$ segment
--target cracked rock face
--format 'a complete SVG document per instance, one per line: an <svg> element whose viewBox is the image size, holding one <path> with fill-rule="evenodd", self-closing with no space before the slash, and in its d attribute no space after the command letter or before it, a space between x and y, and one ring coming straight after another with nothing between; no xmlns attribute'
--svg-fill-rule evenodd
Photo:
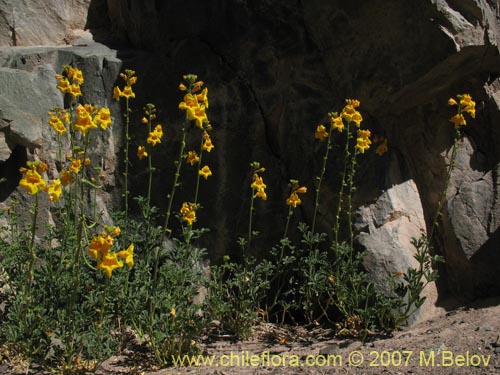
<svg viewBox="0 0 500 375"><path fill-rule="evenodd" d="M143 77L150 97L158 97L166 113L174 113L178 96L163 93L165 87L173 87L183 73L196 71L209 86L211 98L210 117L213 121L217 160L211 160L216 178L204 187L211 198L205 205L206 215L216 239L207 245L214 256L226 253L234 238L245 229L245 193L249 181L245 174L249 163L256 159L268 168L264 177L270 187L269 200L257 209L256 220L264 238L279 238L286 214L283 205L289 178L295 178L307 184L310 192L314 191L314 179L320 172L322 149L312 138L314 126L324 121L327 112L341 109L345 97L360 98L365 127L389 139L389 153L381 158L372 155L364 156L359 172L359 188L355 198L359 208L356 226L359 230L358 244L367 251L366 265L375 277L413 265L414 250L408 241L431 225L446 178L454 132L449 119L455 110L446 104L449 97L469 92L478 103L476 119L469 121L459 145L458 159L449 184L437 235L440 251L447 261L441 270L442 280L438 285L443 295L448 293L467 298L498 294L500 285L499 232L498 175L500 156L499 106L500 102L499 11L497 3L485 0L371 1L263 1L169 2L109 0L107 4L111 30L121 41L128 40L134 47L153 49L151 63L131 61L139 71L155 72ZM323 189L319 229L327 231L332 226L338 183L335 172L341 168L341 162L332 159ZM305 200L294 220L310 221L314 206Z"/></svg>
<svg viewBox="0 0 500 375"><path fill-rule="evenodd" d="M255 160L267 168L263 177L268 187L268 202L257 202L254 224L261 234L254 242L263 255L281 236L286 219L287 182L293 178L306 185L310 193L293 217L292 227L300 221L312 222L314 179L319 176L324 148L314 138L315 125L326 121L326 113L341 110L345 98L359 98L365 127L388 138L389 152L383 156L366 153L360 162L355 200L358 247L367 250L366 265L376 280L378 276L412 266L414 250L409 241L431 225L446 178L453 141L453 128L449 120L455 109L447 106L448 97L469 92L477 103L477 117L464 129L455 170L451 177L437 235L439 252L447 258L437 287L443 296L450 294L471 299L500 293L499 217L500 107L499 9L496 2L484 0L431 0L402 2L398 0L350 1L220 0L214 1L80 0L76 12L70 14L62 3L44 2L39 21L25 22L19 30L19 41L39 45L51 33L53 45L61 42L62 30L81 28L85 21L97 40L112 41L121 47L117 54L124 67L135 69L138 75L136 113L149 101L158 107L158 119L164 122L168 145L155 155L156 176L153 203L164 209L167 191L172 179L182 119L177 106L182 94L175 90L183 74L196 72L209 88L210 106L208 113L214 128L212 138L216 147L207 159L215 176L202 183L203 208L198 224L212 228L206 245L214 259L239 247L234 242L246 233L248 212L249 164ZM338 190L338 173L342 167L341 159L332 156L323 186L317 230L329 231L333 224ZM43 60L29 77L26 72L8 71L3 82L17 75L22 84L28 76L42 92L49 92L41 78L53 73L48 66L62 57L52 57L49 65ZM88 72L108 72L91 76L98 88L116 77L115 69L88 55ZM5 29L0 44L12 46L11 16L4 1L0 1L0 28ZM188 172L178 195L179 202L192 199L190 187L196 178ZM19 135L18 144L40 138L39 128L25 128ZM132 183L137 192L143 184L144 166L135 162ZM40 110L20 109L19 116L26 124L31 117L40 122ZM199 139L190 134L188 149L199 148ZM8 156L10 149L0 137L0 155ZM12 99L4 98L0 110L9 111ZM80 9L88 7L88 19L83 22ZM3 68L15 69L12 63L3 58ZM339 146L333 146L333 156L342 152ZM51 31L35 22L50 23ZM99 91L92 100L101 100ZM136 129L135 139L143 135ZM53 13L61 14L55 22Z"/></svg>

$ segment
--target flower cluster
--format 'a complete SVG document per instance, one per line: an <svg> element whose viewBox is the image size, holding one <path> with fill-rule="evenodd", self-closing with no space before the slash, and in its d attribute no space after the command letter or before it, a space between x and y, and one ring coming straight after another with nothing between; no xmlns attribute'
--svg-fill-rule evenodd
<svg viewBox="0 0 500 375"><path fill-rule="evenodd" d="M123 267L123 262L119 260L119 258L124 259L126 265L131 269L134 265L134 244L132 244L125 250L115 252L110 250L114 243L114 239L120 234L120 227L111 227L105 229L100 235L93 237L88 249L88 253L93 259L97 261L97 269L103 270L108 278L111 278L112 272L116 269Z"/></svg>
<svg viewBox="0 0 500 375"><path fill-rule="evenodd" d="M183 77L188 85L181 83L178 88L182 91L187 91L182 102L179 103L179 109L185 110L187 119L191 121L195 121L196 126L203 130L209 122L206 112L209 106L208 99L208 88L201 89L204 83L201 81L197 81L197 76L190 74Z"/></svg>
<svg viewBox="0 0 500 375"><path fill-rule="evenodd" d="M155 144L161 143L161 140L163 136L163 132L162 125L159 124L155 126L155 127L149 134L147 139L147 143L152 145L153 147L157 145Z"/></svg>
<svg viewBox="0 0 500 375"><path fill-rule="evenodd" d="M361 153L363 153L368 149L369 149L372 142L371 143L370 137L371 133L369 129L365 130L359 129L357 131L357 137L356 144L355 148Z"/></svg>
<svg viewBox="0 0 500 375"><path fill-rule="evenodd" d="M302 203L302 202L298 194L303 194L307 192L307 188L305 186L299 187L299 182L296 180L290 180L291 190L291 192L289 196L286 201L286 204L294 208L295 208Z"/></svg>
<svg viewBox="0 0 500 375"><path fill-rule="evenodd" d="M362 116L359 111L355 109L360 106L360 104L359 100L353 99L346 99L346 104L343 109L340 115L343 119L345 119L348 123L353 122L354 122L357 127L359 128L361 123L363 119Z"/></svg>
<svg viewBox="0 0 500 375"><path fill-rule="evenodd" d="M135 94L133 91L132 87L137 81L137 76L135 76L135 71L126 68L125 73L120 73L120 77L125 81L125 85L122 91L118 86L114 86L113 94L114 100L118 100L123 97L127 100L131 98L135 98Z"/></svg>
<svg viewBox="0 0 500 375"><path fill-rule="evenodd" d="M254 198L260 198L263 200L267 200L267 195L265 191L266 187L267 187L259 173L263 173L266 169L262 167L260 167L260 163L254 161L251 165L253 172L251 187L254 195Z"/></svg>
<svg viewBox="0 0 500 375"><path fill-rule="evenodd" d="M190 203L184 202L180 210L180 214L182 219L182 221L186 222L191 227L193 223L197 221L196 215L197 205L193 203Z"/></svg>
<svg viewBox="0 0 500 375"><path fill-rule="evenodd" d="M64 94L69 94L75 99L82 95L81 88L80 86L84 83L84 80L82 72L80 69L69 66L64 66L63 74L56 74L55 77L58 81L57 88Z"/></svg>
<svg viewBox="0 0 500 375"><path fill-rule="evenodd" d="M26 166L19 169L23 176L19 182L19 186L27 191L31 195L35 195L41 191L45 191L48 193L50 202L57 202L60 198L62 191L61 179L56 179L49 183L41 175L46 172L48 168L46 163L39 161L29 161Z"/></svg>
<svg viewBox="0 0 500 375"><path fill-rule="evenodd" d="M66 133L70 123L70 117L69 112L64 109L58 108L60 107L55 107L53 110L48 112L50 118L48 122L54 130L58 135L62 135Z"/></svg>
<svg viewBox="0 0 500 375"><path fill-rule="evenodd" d="M461 126L466 126L466 120L463 114L467 113L473 118L475 118L475 103L472 99L472 97L468 94L457 95L458 102L455 98L451 98L447 101L449 105L458 105L457 115L456 113L450 120L454 125L457 130Z"/></svg>

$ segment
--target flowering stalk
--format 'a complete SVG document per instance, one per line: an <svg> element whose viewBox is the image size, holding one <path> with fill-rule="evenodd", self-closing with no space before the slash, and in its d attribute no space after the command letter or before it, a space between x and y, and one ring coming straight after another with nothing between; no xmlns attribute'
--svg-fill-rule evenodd
<svg viewBox="0 0 500 375"><path fill-rule="evenodd" d="M135 94L132 89L132 87L137 81L137 77L134 70L126 69L124 73L120 73L120 77L125 81L125 85L122 91L118 86L114 87L113 96L116 101L123 97L125 98L125 157L124 163L125 167L124 174L124 195L125 215L124 219L125 223L125 239L128 226L129 196L128 184L129 158L129 152L130 136L129 132L130 116L131 111L129 101L131 98L135 98Z"/></svg>
<svg viewBox="0 0 500 375"><path fill-rule="evenodd" d="M348 166L349 158L351 154L349 148L350 141L352 137L350 130L348 125L346 132L346 140L344 152L344 164L339 192L339 198L335 217L335 221L333 229L334 235L334 245L339 243L338 237L339 233L340 221L340 216L342 209L344 194L344 189L346 185L346 178Z"/></svg>
<svg viewBox="0 0 500 375"><path fill-rule="evenodd" d="M326 170L327 163L329 155L329 151L330 151L332 147L331 142L332 133L332 129L327 133L324 125L318 125L316 133L315 138L322 140L327 138L327 144L325 154L323 158L323 162L321 171L320 176L316 178L317 180L315 199L315 204L312 222L311 228L311 232L314 233L315 231L316 220L319 207L319 202L321 185L323 181ZM332 116L335 114L328 114Z"/></svg>
<svg viewBox="0 0 500 375"><path fill-rule="evenodd" d="M263 173L265 170L265 168L261 167L259 161L251 163L252 174L251 195L249 215L249 220L247 240L247 248L249 252L251 246L251 242L253 233L252 228L252 223L254 207L254 199L258 197L264 200L268 199L265 190L267 186L264 183L262 177L259 176L259 173Z"/></svg>
<svg viewBox="0 0 500 375"><path fill-rule="evenodd" d="M28 281L26 295L26 306L28 306L30 302L31 296L31 290L34 279L34 268L36 260L36 252L34 244L35 240L35 236L37 224L37 220L39 209L39 203L38 194L35 194L35 200L33 208L33 214L31 230L31 237L29 246L29 250L30 258L28 270Z"/></svg>
<svg viewBox="0 0 500 375"><path fill-rule="evenodd" d="M466 126L466 120L463 113L468 113L473 118L475 118L475 103L469 94L463 94L461 95L457 95L457 100L451 97L448 101L448 105L457 106L457 112L450 120L454 125L455 132L454 135L454 140L450 162L447 172L447 174L441 194L438 202L438 206L433 220L431 226L430 232L426 242L428 248L431 245L434 233L438 225L438 220L442 210L442 207L446 198L447 190L451 179L451 175L456 163L458 148L458 143L461 137L461 132L460 130L462 126Z"/></svg>
<svg viewBox="0 0 500 375"><path fill-rule="evenodd" d="M163 231L164 237L169 238L172 231L169 228L169 223L171 215L172 210L172 206L181 171L182 161L184 154L184 150L186 145L187 127L189 126L189 122L186 122L182 129L182 136L180 148L178 158L175 163L176 169L174 176L174 180L172 186L170 194L167 195L168 200L167 209Z"/></svg>

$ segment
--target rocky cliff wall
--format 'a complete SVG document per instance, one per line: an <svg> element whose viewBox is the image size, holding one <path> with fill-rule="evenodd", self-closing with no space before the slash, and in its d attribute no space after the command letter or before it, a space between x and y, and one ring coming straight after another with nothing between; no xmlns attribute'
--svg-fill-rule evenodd
<svg viewBox="0 0 500 375"><path fill-rule="evenodd" d="M156 159L156 205L165 206L166 186L170 186L182 115L176 107L181 95L175 90L183 73L197 73L210 89L209 115L214 129L212 138L216 147L209 158L215 176L202 185L203 209L200 213L200 224L211 228L210 242L205 244L215 259L235 247L235 238L245 233L248 208L247 190L250 183L248 164L255 159L268 169L263 176L268 186L268 202L258 202L255 224L261 233L259 245L263 252L268 250L270 241L279 238L286 218L287 181L291 178L300 179L313 193L315 179L321 168L322 149L313 138L314 126L326 120L326 112L342 108L344 98L359 98L365 123L374 133L388 137L389 151L385 156L366 155L361 165L356 196L358 244L367 250L366 265L376 280L378 275L403 269L412 263L413 248L408 241L432 222L450 161L453 133L449 119L453 112L446 100L458 93L469 92L477 102L477 116L464 131L438 234L439 252L446 257L440 286L443 296L451 293L468 299L500 293L499 217L500 107L499 9L496 2L484 0L451 0L399 1L395 0L353 1L217 0L213 1L91 0L86 24L99 42L114 43L124 67L136 69L139 79L135 107L139 110L147 102L154 102L159 109L158 118L166 123L167 146ZM327 231L333 223L338 162L333 158L323 188L319 229ZM311 194L293 220L310 221L314 207ZM143 166L135 164L135 188L141 187ZM190 198L189 188L182 188L178 200ZM187 187L195 180L187 178L182 185ZM58 43L60 38L55 36L50 43ZM187 146L196 148L197 140Z"/></svg>

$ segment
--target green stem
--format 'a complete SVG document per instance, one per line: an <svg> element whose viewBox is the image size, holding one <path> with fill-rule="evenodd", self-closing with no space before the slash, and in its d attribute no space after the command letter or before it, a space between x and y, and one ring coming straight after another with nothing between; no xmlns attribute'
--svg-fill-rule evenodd
<svg viewBox="0 0 500 375"><path fill-rule="evenodd" d="M340 216L342 209L343 202L344 188L346 184L346 177L349 159L350 154L349 147L350 142L351 138L350 127L350 123L348 123L346 127L346 141L344 153L344 166L342 174L342 178L340 187L339 192L339 199L335 218L335 222L333 230L334 234L334 244L338 246L338 240L340 221Z"/></svg>
<svg viewBox="0 0 500 375"><path fill-rule="evenodd" d="M124 196L125 212L124 221L125 225L124 232L124 239L126 242L127 238L128 223L129 201L128 176L129 174L129 150L130 136L129 132L130 116L129 99L127 96L125 102L126 107L125 122L125 157L124 164L125 162L124 181Z"/></svg>
<svg viewBox="0 0 500 375"><path fill-rule="evenodd" d="M332 146L331 145L332 128L331 128L328 136L327 147L323 158L323 162L320 176L316 178L318 182L316 189L315 202L315 206L314 210L312 223L311 228L311 232L314 233L315 232L315 228L317 215L319 208L320 190L323 179L326 171L326 167L330 150Z"/></svg>
<svg viewBox="0 0 500 375"><path fill-rule="evenodd" d="M351 164L349 172L348 181L348 190L347 194L348 206L347 210L348 228L350 248L352 249L353 245L353 238L354 238L353 234L352 211L352 194L354 190L354 180L356 164L356 160L358 152L355 147L353 155L351 159ZM352 259L352 250L351 253L351 261Z"/></svg>
<svg viewBox="0 0 500 375"><path fill-rule="evenodd" d="M203 143L204 141L202 136L200 147L200 150L199 155L197 176L195 193L194 200L194 204L197 204L199 188L200 180L200 176L199 172L201 168L202 159L203 153Z"/></svg>
<svg viewBox="0 0 500 375"><path fill-rule="evenodd" d="M172 187L170 194L168 196L168 202L165 222L163 228L163 234L164 238L170 238L169 222L171 215L172 206L181 171L182 161L186 144L187 128L189 125L189 121L186 120L186 122L182 130L182 139L177 162L176 163L176 170Z"/></svg>
<svg viewBox="0 0 500 375"><path fill-rule="evenodd" d="M36 261L35 239L38 213L39 209L39 203L38 192L35 195L35 200L34 207L32 224L31 229L31 236L29 248L30 259L28 269L28 281L26 295L26 305L28 306L30 302L31 296L31 290L34 279L34 268Z"/></svg>
<svg viewBox="0 0 500 375"><path fill-rule="evenodd" d="M254 207L255 191L256 190L252 188L251 193L251 198L249 214L249 219L248 234L247 249L248 253L250 253L252 234L252 223Z"/></svg>

